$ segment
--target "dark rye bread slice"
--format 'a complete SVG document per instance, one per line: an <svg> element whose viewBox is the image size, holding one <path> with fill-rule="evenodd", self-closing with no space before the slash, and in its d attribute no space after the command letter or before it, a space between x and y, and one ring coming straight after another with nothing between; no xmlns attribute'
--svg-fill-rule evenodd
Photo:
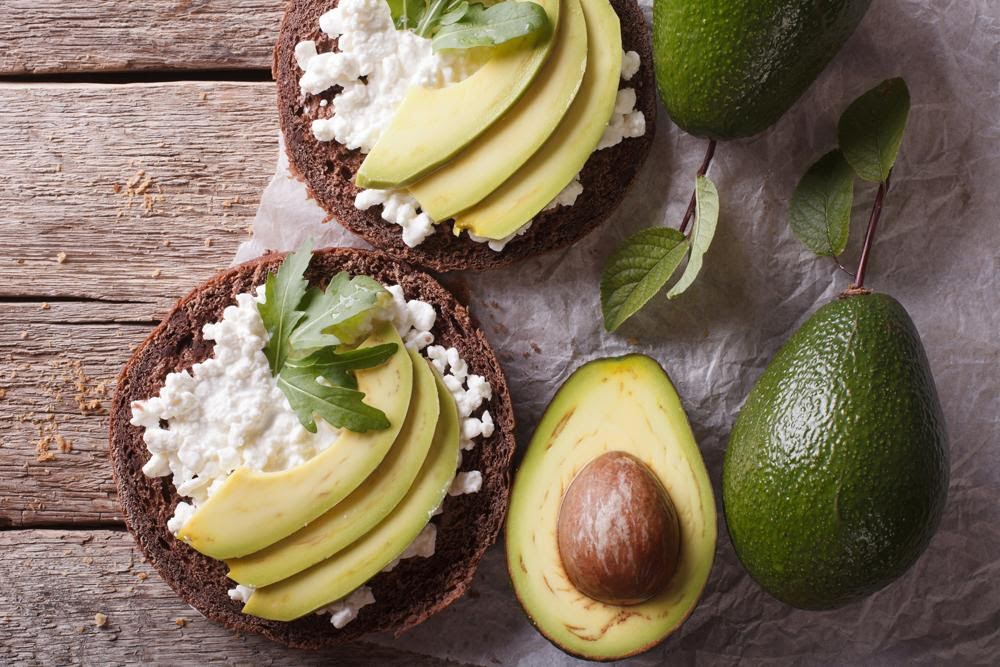
<svg viewBox="0 0 1000 667"><path fill-rule="evenodd" d="M505 377L483 333L475 326L467 309L434 279L377 251L330 249L316 252L307 275L311 283L322 287L337 271L368 275L384 283L401 285L407 298L431 302L437 313L434 343L457 348L472 372L484 376L494 389L487 406L497 426L494 434L463 455L462 469L483 471L483 487L479 493L447 498L443 513L435 519L438 529L436 553L432 557L405 559L392 572L379 574L370 582L377 602L362 609L357 619L339 631L332 626L329 616L312 615L292 622L273 622L241 614L242 604L230 600L227 592L234 584L227 579L225 564L202 555L175 538L165 526L180 499L168 477L148 479L140 470L149 457L142 438L143 430L129 424L131 402L157 395L168 373L186 369L211 355L213 343L202 338L202 325L220 320L224 309L235 302L235 296L263 284L268 273L277 269L283 256L273 254L239 266L208 281L181 300L132 356L120 375L111 413L110 452L115 481L127 524L145 556L176 593L204 615L238 632L253 632L294 647L313 648L342 643L374 631L405 631L461 597L469 586L482 555L499 534L508 500L510 464L514 448L514 417Z"/></svg>
<svg viewBox="0 0 1000 667"><path fill-rule="evenodd" d="M634 87L637 95L636 108L646 115L646 133L642 137L626 139L616 146L593 153L580 175L584 190L573 206L542 212L524 235L513 239L501 253L494 252L483 243L474 243L465 235L454 237L450 223L439 224L434 234L413 249L402 242L400 227L381 219L381 205L362 212L353 206L358 190L352 181L365 155L334 142L320 142L311 134L312 119L330 116L332 104L320 108L320 100L331 101L339 88L316 95L301 95L299 85L300 71L294 58L294 46L302 40L315 40L320 52L332 50L337 42L319 30L319 16L337 5L337 0L291 0L287 6L275 48L273 74L277 82L279 117L292 173L305 182L310 194L337 222L375 247L407 261L438 271L493 269L575 243L609 217L625 195L648 155L655 129L656 99L650 33L644 16L635 0L609 0L620 18L624 50L640 53L641 70L621 87Z"/></svg>

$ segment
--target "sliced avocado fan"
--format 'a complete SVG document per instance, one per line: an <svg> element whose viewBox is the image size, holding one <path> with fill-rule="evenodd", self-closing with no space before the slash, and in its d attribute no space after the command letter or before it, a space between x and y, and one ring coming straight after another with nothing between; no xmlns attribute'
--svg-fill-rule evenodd
<svg viewBox="0 0 1000 667"><path fill-rule="evenodd" d="M433 443L414 483L398 506L371 531L335 555L287 579L256 590L244 607L244 613L271 620L290 621L308 614L346 596L373 577L400 555L424 528L447 494L459 460L459 418L454 400L441 380L435 375L440 407L440 416Z"/></svg>
<svg viewBox="0 0 1000 667"><path fill-rule="evenodd" d="M262 472L244 468L237 469L195 513L177 536L203 554L219 559L229 559L256 552L292 534L342 500L363 482L381 462L398 435L405 419L413 388L413 364L396 329L390 323L382 323L361 346L368 347L386 343L396 343L398 348L394 356L381 366L356 372L358 387L365 395L367 403L385 414L390 424L389 428L361 433L344 430L330 447L311 459L291 469L275 472Z"/></svg>
<svg viewBox="0 0 1000 667"><path fill-rule="evenodd" d="M414 372L413 393L405 422L394 444L380 466L349 496L303 528L267 548L244 557L226 561L230 569L228 577L239 583L259 588L287 578L335 554L369 531L395 508L411 487L432 443L440 413L440 402L433 369L416 351L409 350Z"/></svg>

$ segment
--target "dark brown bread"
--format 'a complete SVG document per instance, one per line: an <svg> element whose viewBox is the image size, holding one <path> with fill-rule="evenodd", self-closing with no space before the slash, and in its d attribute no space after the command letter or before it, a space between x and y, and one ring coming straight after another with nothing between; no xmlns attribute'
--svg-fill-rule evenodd
<svg viewBox="0 0 1000 667"><path fill-rule="evenodd" d="M336 42L319 30L319 16L335 6L338 0L290 0L276 44L273 72L277 84L279 117L292 172L306 183L311 196L340 224L391 255L437 271L494 269L575 243L609 217L625 195L647 157L655 130L656 102L650 34L645 18L635 0L609 0L620 17L624 49L638 52L641 58L641 70L622 86L635 88L637 96L636 108L644 112L647 127L645 135L593 153L580 175L585 189L572 207L561 207L539 214L527 233L512 240L501 253L494 252L484 244L470 241L466 235L454 237L450 224L439 224L436 232L414 249L402 242L400 228L381 219L381 205L362 212L353 206L358 190L352 182L364 156L337 143L317 141L311 131L311 120L329 115L332 106L319 107L321 99L332 100L333 91L303 97L298 84L301 73L295 61L294 47L301 40L315 40L320 51L332 50Z"/></svg>
<svg viewBox="0 0 1000 667"><path fill-rule="evenodd" d="M456 347L472 372L484 376L494 389L487 406L496 423L495 433L464 454L462 470L481 470L484 488L478 493L448 498L439 517L436 553L430 558L405 559L392 572L379 574L371 583L377 603L363 608L356 620L340 630L333 628L329 616L311 616L291 622L272 622L241 614L242 604L229 600L225 565L195 551L171 535L165 525L180 500L169 478L147 478L140 470L149 457L142 439L142 429L129 424L132 402L156 395L168 373L188 368L211 355L212 342L202 339L202 325L219 320L225 307L235 302L236 295L256 288L279 265L283 255L273 254L239 266L203 284L180 301L129 360L119 378L111 414L110 451L115 480L127 525L145 556L178 595L209 618L239 632L253 632L294 647L313 648L345 642L374 631L405 631L464 595L483 553L497 539L508 501L510 463L514 449L514 417L505 377L484 335L472 322L468 310L434 279L377 251L331 249L316 252L307 275L313 285L323 286L337 271L368 275L384 283L401 285L407 298L418 298L432 304L436 309L435 344Z"/></svg>

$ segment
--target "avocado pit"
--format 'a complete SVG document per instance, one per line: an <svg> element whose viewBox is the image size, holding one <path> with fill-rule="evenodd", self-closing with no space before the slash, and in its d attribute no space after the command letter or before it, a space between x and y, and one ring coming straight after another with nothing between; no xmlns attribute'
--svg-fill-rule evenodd
<svg viewBox="0 0 1000 667"><path fill-rule="evenodd" d="M562 501L557 522L557 544L564 569L572 585L586 596L606 604L623 605L641 604L664 590L677 569L680 546L680 534L678 516L672 501L654 474L636 457L622 451L612 451L601 455L585 466L572 482Z"/></svg>

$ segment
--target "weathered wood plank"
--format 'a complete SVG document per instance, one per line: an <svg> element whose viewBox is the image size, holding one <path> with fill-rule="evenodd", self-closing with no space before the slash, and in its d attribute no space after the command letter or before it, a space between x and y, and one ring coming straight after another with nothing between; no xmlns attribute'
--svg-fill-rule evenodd
<svg viewBox="0 0 1000 667"><path fill-rule="evenodd" d="M117 86L0 84L0 145L5 157L0 166L0 391L0 526L119 523L106 455L106 419L100 412L107 406L115 377L131 351L175 300L228 263L251 220L262 189L273 169L278 134L272 112L273 86L267 84L173 83ZM38 462L40 440L55 458ZM87 380L80 408L77 385L81 371ZM72 452L60 452L60 437L70 442Z"/></svg>
<svg viewBox="0 0 1000 667"><path fill-rule="evenodd" d="M251 221L262 189L272 172L277 149L277 133L272 84L188 82L132 85L0 84L0 144L4 155L0 170L0 298L32 296L41 301L63 296L148 303L138 309L122 306L117 317L146 317L151 311L161 312L180 295L228 263Z"/></svg>
<svg viewBox="0 0 1000 667"><path fill-rule="evenodd" d="M264 665L377 665L396 666L456 664L389 647L361 643L320 652L294 651L254 636L239 636L202 617L179 599L141 558L127 533L118 531L78 531L32 530L0 532L0 664L79 664ZM106 625L98 628L94 616L99 613L106 617Z"/></svg>
<svg viewBox="0 0 1000 667"><path fill-rule="evenodd" d="M280 20L283 3L279 0L152 0L139 3L122 0L97 0L81 3L70 3L63 0L5 0L0 6L0 74L12 75L78 72L103 72L149 70L245 69L269 69L271 51Z"/></svg>

